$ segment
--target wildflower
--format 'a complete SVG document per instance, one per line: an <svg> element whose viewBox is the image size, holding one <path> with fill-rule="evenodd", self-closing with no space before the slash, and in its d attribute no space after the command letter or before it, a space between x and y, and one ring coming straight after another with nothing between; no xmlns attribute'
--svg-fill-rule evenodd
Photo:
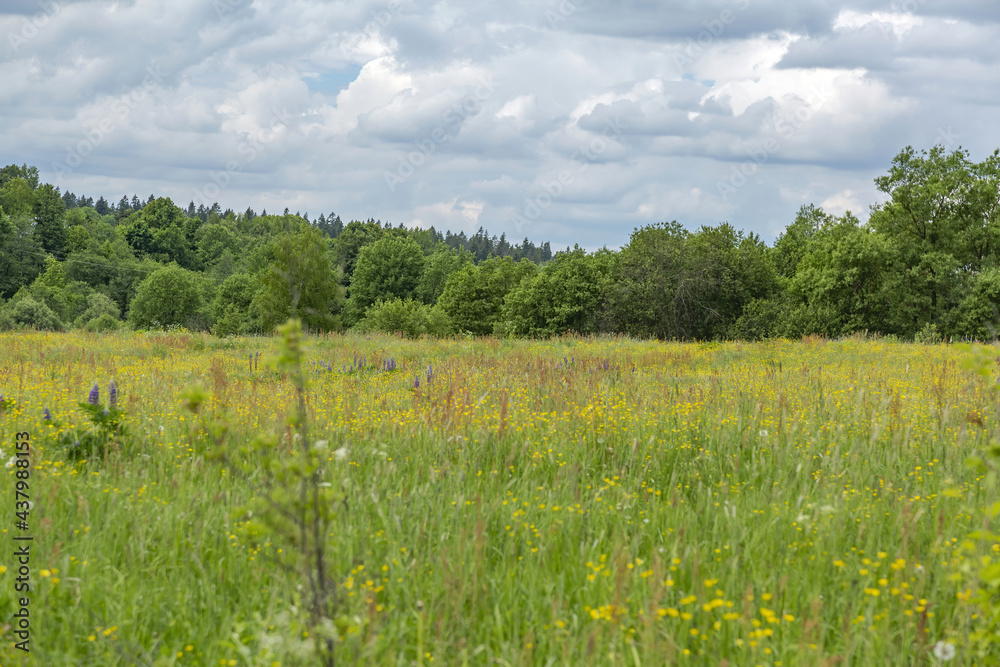
<svg viewBox="0 0 1000 667"><path fill-rule="evenodd" d="M8 460L6 464L6 467L11 468L15 465L16 457L17 456L11 456Z"/></svg>
<svg viewBox="0 0 1000 667"><path fill-rule="evenodd" d="M418 388L420 387L419 378L420 377L415 377L414 382L414 388Z"/></svg>
<svg viewBox="0 0 1000 667"><path fill-rule="evenodd" d="M44 411L43 418L43 419L47 421L51 421L52 417L50 412L48 408L46 407Z"/></svg>
<svg viewBox="0 0 1000 667"><path fill-rule="evenodd" d="M429 365L427 371L427 382L430 382L432 378L432 365Z"/></svg>
<svg viewBox="0 0 1000 667"><path fill-rule="evenodd" d="M956 649L953 644L942 640L936 643L933 649L933 653L936 658L942 662L949 661L955 657L956 653Z"/></svg>
<svg viewBox="0 0 1000 667"><path fill-rule="evenodd" d="M95 383L89 393L88 398L88 403L91 405L97 405L99 401L99 386Z"/></svg>
<svg viewBox="0 0 1000 667"><path fill-rule="evenodd" d="M341 447L334 451L334 456L336 460L341 461L346 460L348 453L347 447Z"/></svg>
<svg viewBox="0 0 1000 667"><path fill-rule="evenodd" d="M109 385L109 407L114 410L117 406L117 389L116 385L113 380Z"/></svg>
<svg viewBox="0 0 1000 667"><path fill-rule="evenodd" d="M767 430L762 428L759 432L759 436L762 438L767 438L769 434Z"/></svg>

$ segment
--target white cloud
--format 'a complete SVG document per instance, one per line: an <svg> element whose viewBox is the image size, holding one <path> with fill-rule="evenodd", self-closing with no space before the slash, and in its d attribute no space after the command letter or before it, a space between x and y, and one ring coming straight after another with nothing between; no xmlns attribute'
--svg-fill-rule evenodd
<svg viewBox="0 0 1000 667"><path fill-rule="evenodd" d="M584 3L555 25L545 18L545 4L476 5L449 0L226 0L226 12L199 0L151 0L111 3L104 0L62 0L59 11L22 34L34 14L0 14L0 139L6 162L37 164L50 182L69 154L85 150L78 165L57 177L63 189L116 200L126 193L164 194L184 204L235 163L217 197L223 208L338 212L346 219L367 217L473 232L482 224L494 234L591 247L624 242L633 226L675 218L689 227L723 222L773 238L805 202L862 215L878 196L871 182L906 144L922 148L952 136L980 159L1000 145L1000 27L988 2L921 3L910 13L874 5L870 0L730 3L732 18L719 29L722 4L680 1ZM564 171L571 180L524 230L512 221ZM725 201L717 187L767 145L766 158ZM404 182L391 191L384 176L421 150L428 151ZM151 66L163 75L141 101L127 96L142 88ZM115 126L95 140L94 130L109 118Z"/></svg>

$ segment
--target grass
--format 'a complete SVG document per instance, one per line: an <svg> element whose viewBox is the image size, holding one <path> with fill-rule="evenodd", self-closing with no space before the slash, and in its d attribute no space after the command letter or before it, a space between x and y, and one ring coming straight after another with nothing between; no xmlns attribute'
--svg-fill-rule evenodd
<svg viewBox="0 0 1000 667"><path fill-rule="evenodd" d="M959 645L953 664L974 664L960 642L976 621L954 576L960 540L981 524L980 510L997 499L965 464L997 429L997 401L981 378L963 370L960 348L857 340L675 345L615 339L405 341L388 336L311 337L307 343L310 430L348 457L329 456L330 476L344 481L347 497L328 539L341 614L338 662L399 665L472 664L937 665L931 647L942 639ZM0 417L0 450L9 458L17 431L30 431L35 450L31 483L32 653L14 651L10 626L4 629L0 663L51 665L309 665L297 656L299 581L273 565L281 543L251 541L242 509L254 494L252 485L211 460L207 420L227 419L232 450L261 432L279 434L273 456L286 456L292 443L284 420L294 398L291 385L264 363L278 344L270 339L220 340L196 334L0 334L0 392L17 404ZM105 389L115 379L132 435L98 460L72 462L58 445L58 430L41 419L46 406L65 429L83 422L79 404L95 381ZM13 468L0 484L9 509L0 543L0 623L9 623L15 607ZM194 382L203 384L210 399L198 417L182 409L179 395ZM398 363L395 373L380 370L390 356ZM364 356L368 367L352 371L355 355ZM248 356L258 351L263 362L251 370Z"/></svg>

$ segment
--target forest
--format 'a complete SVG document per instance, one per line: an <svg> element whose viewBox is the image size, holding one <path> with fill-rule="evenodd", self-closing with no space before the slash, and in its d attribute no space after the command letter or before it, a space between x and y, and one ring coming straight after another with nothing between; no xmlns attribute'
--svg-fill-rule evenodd
<svg viewBox="0 0 1000 667"><path fill-rule="evenodd" d="M560 251L525 239L518 246L481 229L473 236L357 220L345 224L333 213L310 220L307 214L222 211L220 205L181 208L168 198L122 198L116 205L43 184L36 167L9 165L0 170L0 329L66 330L179 329L210 331L219 336L271 333L290 317L298 317L309 331L397 331L409 337L462 335L543 338L565 334L618 334L641 339L682 340L754 340L812 335L838 337L860 333L928 342L943 340L996 340L1000 322L1000 149L978 163L963 148L949 152L940 144L927 150L903 149L874 184L883 196L864 223L850 212L838 217L804 204L772 245L725 222L692 231L676 220L636 228L625 247L588 252L578 246Z"/></svg>

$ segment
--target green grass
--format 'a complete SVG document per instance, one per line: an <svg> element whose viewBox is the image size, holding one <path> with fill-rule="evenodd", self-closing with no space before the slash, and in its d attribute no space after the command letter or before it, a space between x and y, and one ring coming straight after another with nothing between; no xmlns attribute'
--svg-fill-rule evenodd
<svg viewBox="0 0 1000 667"><path fill-rule="evenodd" d="M959 645L955 664L975 664L960 642L976 622L955 579L957 544L980 523L979 510L996 499L964 463L996 432L998 404L981 379L961 369L964 352L955 348L854 340L700 345L567 338L548 342L470 341L411 342L388 337L336 336L308 339L307 359L331 364L332 372L308 365L311 433L349 451L345 462L330 456L329 475L346 481L348 499L328 540L340 611L349 619L337 654L340 664L550 664L835 665L935 665L931 647L942 639ZM238 512L254 494L252 485L213 462L201 419L227 419L231 451L262 431L282 436L272 456L286 456L290 446L285 421L293 390L275 370L247 368L250 352L270 356L277 342L266 339L219 340L195 335L90 335L0 334L0 391L18 405L0 417L0 447L9 458L17 431L30 431L36 449L32 477L32 653L13 651L8 627L0 653L2 665L296 665L293 613L300 583L273 564L280 542L255 547ZM132 435L99 461L67 462L53 429L40 419L45 406L68 428L84 418L77 407L93 383L116 380ZM11 469L1 485L9 508L0 550L0 609L7 620L14 613L14 477ZM198 419L180 408L180 392L198 381L212 398ZM374 368L342 373L358 353ZM393 374L377 370L392 355L399 369Z"/></svg>

